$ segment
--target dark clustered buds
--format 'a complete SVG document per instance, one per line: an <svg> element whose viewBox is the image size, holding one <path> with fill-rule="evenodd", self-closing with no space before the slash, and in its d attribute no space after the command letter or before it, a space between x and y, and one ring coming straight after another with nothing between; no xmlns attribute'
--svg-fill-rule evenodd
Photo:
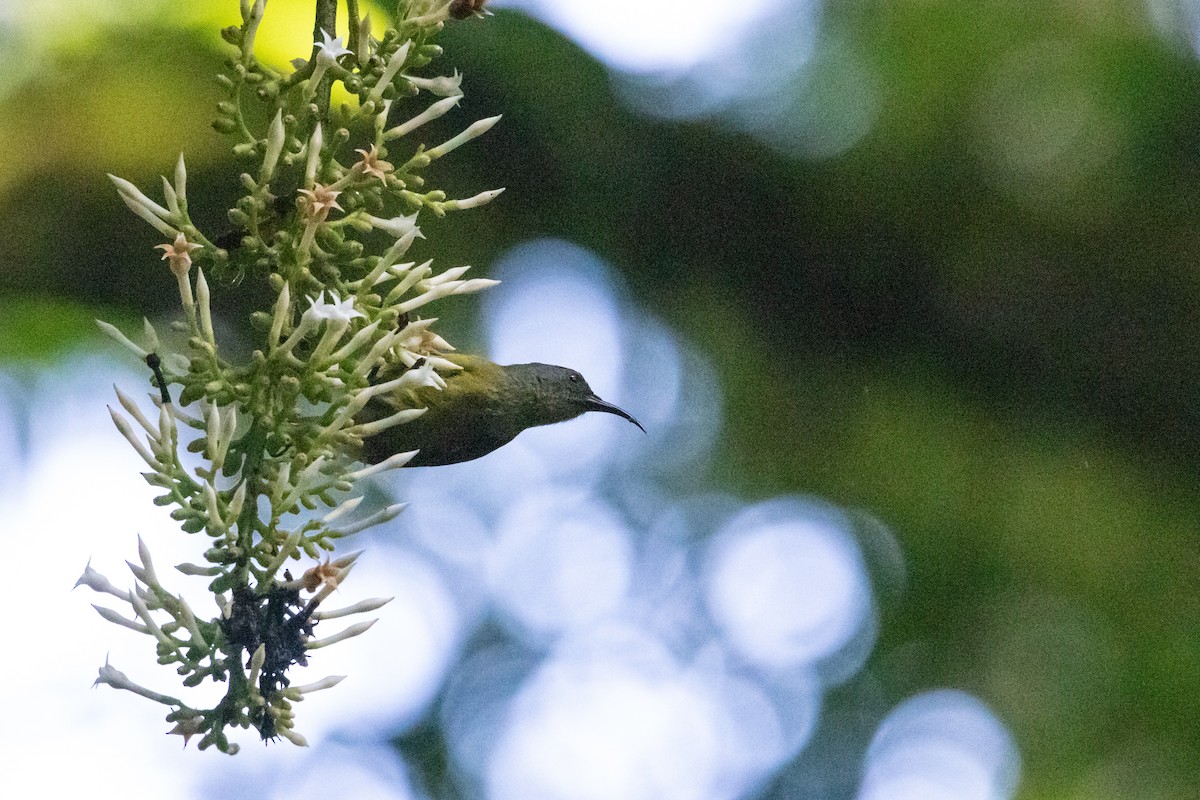
<svg viewBox="0 0 1200 800"><path fill-rule="evenodd" d="M487 0L453 0L449 7L449 15L455 19L462 20L472 16L482 16L484 13L484 6Z"/></svg>
<svg viewBox="0 0 1200 800"><path fill-rule="evenodd" d="M306 666L306 642L313 632L312 610L301 602L298 590L276 586L262 598L246 587L235 588L229 616L221 621L223 635L231 645L244 649L250 659L261 644L265 646L265 657L258 683L258 690L268 702L291 683L285 674L292 665ZM264 740L277 736L274 718L265 706L257 709L250 719Z"/></svg>

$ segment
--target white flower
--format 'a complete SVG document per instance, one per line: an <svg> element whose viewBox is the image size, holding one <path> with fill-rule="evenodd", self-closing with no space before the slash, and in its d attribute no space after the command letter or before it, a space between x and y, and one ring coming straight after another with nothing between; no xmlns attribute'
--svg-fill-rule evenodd
<svg viewBox="0 0 1200 800"><path fill-rule="evenodd" d="M104 666L99 669L99 676L93 684L93 688L101 684L106 684L118 689L129 689L133 684L124 673L112 666L107 657Z"/></svg>
<svg viewBox="0 0 1200 800"><path fill-rule="evenodd" d="M124 597L128 594L118 589L104 576L92 568L89 561L84 572L74 585L76 587L83 585L87 586L95 591L111 594L118 597Z"/></svg>
<svg viewBox="0 0 1200 800"><path fill-rule="evenodd" d="M434 365L427 359L421 366L412 368L406 371L402 377L406 378L410 385L417 387L427 387L440 389L445 386L445 380L435 372Z"/></svg>
<svg viewBox="0 0 1200 800"><path fill-rule="evenodd" d="M364 220L370 224L372 228L382 230L392 235L398 239L403 237L414 231L418 237L424 238L416 224L417 212L407 216L400 216L385 220L371 215L363 215Z"/></svg>
<svg viewBox="0 0 1200 800"><path fill-rule="evenodd" d="M408 80L420 89L442 97L462 96L463 92L460 87L462 76L456 69L452 76L439 76L431 78L424 78L412 76L405 76Z"/></svg>
<svg viewBox="0 0 1200 800"><path fill-rule="evenodd" d="M318 50L317 58L325 62L327 65L335 63L337 58L343 55L352 54L352 51L345 47L342 38L333 38L326 31L322 30L321 33L323 41L316 43Z"/></svg>
<svg viewBox="0 0 1200 800"><path fill-rule="evenodd" d="M303 315L317 322L324 320L348 323L353 319L365 317L364 313L354 308L354 297L349 297L341 301L336 293L330 292L331 301L326 302L324 290L318 298L310 298L311 306Z"/></svg>

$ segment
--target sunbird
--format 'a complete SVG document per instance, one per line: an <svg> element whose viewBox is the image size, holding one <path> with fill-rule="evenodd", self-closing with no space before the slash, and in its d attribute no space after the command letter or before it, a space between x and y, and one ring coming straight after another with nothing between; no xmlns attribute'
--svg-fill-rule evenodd
<svg viewBox="0 0 1200 800"><path fill-rule="evenodd" d="M445 376L445 388L428 387L406 388L372 398L355 421L370 422L407 408L428 408L421 416L364 439L360 460L373 465L397 453L420 450L405 466L437 466L468 461L485 455L510 442L525 429L566 421L593 410L617 415L646 431L632 415L597 396L578 372L564 367L538 363L498 365L482 357L457 353L440 356L463 368ZM376 377L378 382L397 375L393 374Z"/></svg>

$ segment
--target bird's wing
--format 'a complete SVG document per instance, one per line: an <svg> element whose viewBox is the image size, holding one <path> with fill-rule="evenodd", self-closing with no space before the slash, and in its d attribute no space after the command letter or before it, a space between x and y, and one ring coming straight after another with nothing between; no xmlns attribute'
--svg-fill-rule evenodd
<svg viewBox="0 0 1200 800"><path fill-rule="evenodd" d="M373 398L363 413L363 420L384 418L397 410L425 407L426 413L409 422L392 428L367 443L372 458L382 456L385 449L388 453L419 449L423 453L410 463L417 465L452 463L478 457L511 440L520 429L505 424L504 382L507 378L502 369L484 360L473 357L460 357L462 370L446 376L446 386L442 389L425 386L401 390ZM384 449L375 453L376 446Z"/></svg>

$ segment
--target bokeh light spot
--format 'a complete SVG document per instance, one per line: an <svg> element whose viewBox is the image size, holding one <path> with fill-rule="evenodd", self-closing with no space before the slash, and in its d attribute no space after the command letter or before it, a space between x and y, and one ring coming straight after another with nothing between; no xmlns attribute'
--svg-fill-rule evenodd
<svg viewBox="0 0 1200 800"><path fill-rule="evenodd" d="M272 800L290 800L294 798L325 798L344 797L359 800L408 800L414 797L403 762L392 748L384 746L346 748L334 744L320 749L296 768L283 771L277 775L278 783L267 796Z"/></svg>
<svg viewBox="0 0 1200 800"><path fill-rule="evenodd" d="M495 3L496 7L517 7L540 18L573 38L596 57L618 69L636 72L675 70L687 67L729 48L730 40L758 21L772 8L780 4L780 0L747 0L734 4L712 0L610 0L604 3L545 0L511 0Z"/></svg>
<svg viewBox="0 0 1200 800"><path fill-rule="evenodd" d="M557 492L526 497L518 501L498 525L498 540L489 564L489 581L498 603L526 628L537 633L555 632L595 620L617 609L628 591L632 569L632 551L627 532L613 510L596 501L573 500Z"/></svg>
<svg viewBox="0 0 1200 800"><path fill-rule="evenodd" d="M1046 41L1028 45L1008 53L995 70L980 98L978 118L995 180L1018 196L1027 195L1029 181L1070 189L1103 168L1125 144L1126 133L1118 119L1106 111L1091 66L1073 44L1063 41Z"/></svg>
<svg viewBox="0 0 1200 800"><path fill-rule="evenodd" d="M495 800L700 800L711 797L719 763L719 738L712 699L685 679L668 657L653 658L654 646L644 647L627 639L602 637L603 646L567 648L557 653L531 677L512 703L508 725L497 744L488 774L489 796Z"/></svg>
<svg viewBox="0 0 1200 800"><path fill-rule="evenodd" d="M731 521L718 536L708 555L707 601L713 616L734 648L749 661L775 668L813 663L836 653L859 631L870 609L870 589L857 545L831 517L808 512L803 505L776 501L750 509Z"/></svg>
<svg viewBox="0 0 1200 800"><path fill-rule="evenodd" d="M990 710L976 698L957 690L937 690L913 697L893 709L881 724L868 749L865 773L857 800L1007 800L1015 791L1018 772L1018 757L1011 736Z"/></svg>

